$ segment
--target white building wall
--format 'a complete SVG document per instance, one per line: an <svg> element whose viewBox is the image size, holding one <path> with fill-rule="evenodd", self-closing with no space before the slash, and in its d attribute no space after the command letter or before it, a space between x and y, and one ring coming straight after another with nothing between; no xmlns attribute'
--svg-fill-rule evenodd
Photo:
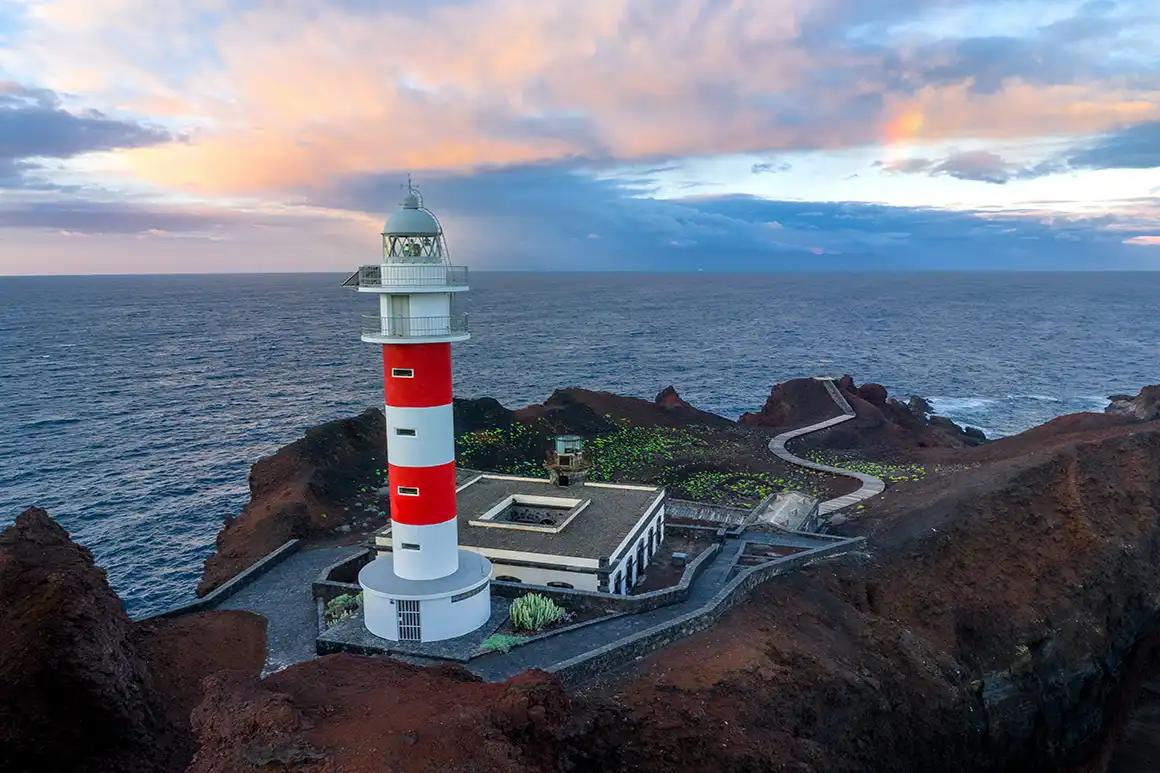
<svg viewBox="0 0 1160 773"><path fill-rule="evenodd" d="M457 518L453 518L443 523L419 526L393 522L392 527L394 571L400 577L412 580L425 580L446 577L458 570ZM419 545L419 550L402 548L403 543Z"/></svg>
<svg viewBox="0 0 1160 773"><path fill-rule="evenodd" d="M448 317L450 313L450 295L445 293L412 294L410 302L410 313L412 317Z"/></svg>
<svg viewBox="0 0 1160 773"><path fill-rule="evenodd" d="M632 542L630 548L619 562L614 565L609 576L609 585L608 592L613 593L615 589L615 579L618 572L622 575L622 594L626 594L631 587L635 586L641 576L645 573L637 563L638 550L643 547L643 553L646 565L650 559L648 546L650 526L658 531L663 540L664 511L662 506L658 511L646 524L638 538ZM629 576L628 569L629 557L633 558L633 573ZM653 555L657 552L654 546Z"/></svg>
<svg viewBox="0 0 1160 773"><path fill-rule="evenodd" d="M563 582L571 584L576 590L599 591L599 577L595 574L521 566L500 564L493 561L492 579L498 580L501 576L510 576L518 578L521 583L546 586L550 582Z"/></svg>

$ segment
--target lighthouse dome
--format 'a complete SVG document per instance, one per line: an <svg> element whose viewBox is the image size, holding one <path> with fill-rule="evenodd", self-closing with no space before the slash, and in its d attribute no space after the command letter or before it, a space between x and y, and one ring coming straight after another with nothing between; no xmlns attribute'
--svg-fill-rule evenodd
<svg viewBox="0 0 1160 773"><path fill-rule="evenodd" d="M400 204L400 208L389 216L384 225L383 235L426 235L435 236L441 234L441 229L435 217L428 211L422 208L421 202L414 191L409 191Z"/></svg>

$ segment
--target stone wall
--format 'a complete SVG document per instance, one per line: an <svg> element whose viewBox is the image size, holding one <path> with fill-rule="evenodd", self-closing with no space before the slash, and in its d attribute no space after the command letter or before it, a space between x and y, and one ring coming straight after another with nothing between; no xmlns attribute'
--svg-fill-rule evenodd
<svg viewBox="0 0 1160 773"><path fill-rule="evenodd" d="M701 608L585 654L550 666L544 670L560 675L566 684L578 684L626 664L670 644L707 628L745 599L755 586L824 557L830 557L852 551L863 542L864 538L859 537L811 550L767 564L746 569L739 574Z"/></svg>
<svg viewBox="0 0 1160 773"><path fill-rule="evenodd" d="M377 552L368 548L365 552L336 561L323 569L312 584L313 598L324 606L338 596L346 594L357 595L363 590L357 581L358 572L375 558ZM339 576L341 580L331 579Z"/></svg>
<svg viewBox="0 0 1160 773"><path fill-rule="evenodd" d="M207 595L197 600L157 614L137 619L137 622L153 619L169 618L214 608L217 604L233 595L297 551L299 547L299 539L291 539Z"/></svg>
<svg viewBox="0 0 1160 773"><path fill-rule="evenodd" d="M666 519L677 518L717 523L727 527L735 527L742 526L750 520L756 510L669 498L666 504ZM666 523L666 530L674 524Z"/></svg>

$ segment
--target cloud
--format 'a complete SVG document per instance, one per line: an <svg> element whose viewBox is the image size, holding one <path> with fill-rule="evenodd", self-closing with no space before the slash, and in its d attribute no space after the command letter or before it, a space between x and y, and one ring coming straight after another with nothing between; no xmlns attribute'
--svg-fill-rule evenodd
<svg viewBox="0 0 1160 773"><path fill-rule="evenodd" d="M791 171L793 167L787 162L770 161L768 162L756 163L752 165L750 170L752 174L774 173L782 173Z"/></svg>
<svg viewBox="0 0 1160 773"><path fill-rule="evenodd" d="M35 229L52 232L67 232L77 235L140 235L176 238L228 238L242 231L280 229L291 232L296 229L317 230L322 223L353 233L365 229L374 230L377 217L369 217L357 212L310 207L229 208L206 205L184 205L57 198L52 200L0 202L0 229Z"/></svg>
<svg viewBox="0 0 1160 773"><path fill-rule="evenodd" d="M0 47L0 69L27 84L0 87L0 188L22 186L30 199L0 207L0 226L42 234L77 233L100 239L230 240L252 244L295 221L312 238L376 242L374 224L393 206L402 169L419 173L432 204L448 224L455 251L482 265L512 267L743 267L926 265L940 254L956 266L1043 262L1048 242L1061 242L1061 260L1082 263L1096 246L1126 261L1137 259L1097 221L1043 223L1027 212L997 230L977 212L703 196L658 200L660 174L668 191L761 190L776 180L839 168L829 186L790 186L819 198L840 199L870 187L852 172L848 159L881 152L883 171L1000 184L1058 172L1152 163L1150 126L1160 123L1160 76L1151 47L1158 25L1147 0L1076 4L1053 0L946 0L590 0L451 0L407 4L352 0L321 4L302 0L39 0L27 4ZM688 180L729 154L746 154L733 178ZM53 190L67 175L109 183L104 189ZM152 205L118 201L117 189L156 198ZM930 182L917 177L880 188L919 190ZM206 206L169 206L174 194L192 194ZM1070 146L1064 154L1044 158L1047 148ZM240 211L237 201L267 205Z"/></svg>
<svg viewBox="0 0 1160 773"><path fill-rule="evenodd" d="M454 260L490 268L549 269L676 269L773 270L846 268L1033 268L1133 265L1131 255L1118 253L1123 235L1104 230L1112 220L1083 220L1023 211L1006 218L989 213L837 202L790 202L740 195L706 195L661 201L625 188L614 178L596 179L574 166L536 165L468 175L425 175L420 181L425 200L445 225ZM357 176L311 191L306 198L316 206L374 212L384 218L400 197L402 173ZM1052 240L1051 249L1032 246L1032 242Z"/></svg>
<svg viewBox="0 0 1160 773"><path fill-rule="evenodd" d="M1142 246L1156 246L1160 247L1160 235L1141 235L1124 240L1123 244Z"/></svg>
<svg viewBox="0 0 1160 773"><path fill-rule="evenodd" d="M444 223L453 261L477 268L540 270L712 270L745 271L908 269L1064 269L1145 267L1147 254L1134 240L1156 213L1151 204L1141 201L1135 221L1122 222L1111 216L1082 219L1042 210L997 213L842 202L779 201L744 195L702 195L673 200L654 199L616 178L596 178L577 165L539 165L463 174L428 174L418 179L426 202ZM0 272L37 273L49 265L80 272L142 270L348 270L375 257L381 223L402 195L402 172L353 176L304 191L300 205L284 208L234 208L53 201L0 205ZM164 239L163 260L139 242ZM78 259L77 237L85 237L82 266L64 265Z"/></svg>
<svg viewBox="0 0 1160 773"><path fill-rule="evenodd" d="M845 0L599 0L584 3L501 0L425 4L422 8L362 2L317 5L299 0L283 3L115 0L119 13L98 12L80 0L44 0L26 22L30 32L8 60L92 97L163 116L189 130L189 141L123 153L134 174L151 183L205 193L285 191L328 177L405 168L464 172L473 168L579 159L608 164L770 150L851 148L878 142L901 115L921 115L907 141L1091 132L1160 115L1157 83L1129 83L1093 65L1107 59L1083 48L1091 39L1044 41L984 37L914 44L893 26L961 6L905 0L869 4ZM83 70L51 55L61 50L73 51ZM871 46L858 34L867 25L880 32ZM122 20L134 18L132 35Z"/></svg>
<svg viewBox="0 0 1160 773"><path fill-rule="evenodd" d="M1058 161L1047 161L1032 165L1022 165L1008 161L996 153L982 150L953 152L940 161L923 158L911 158L890 162L879 161L874 164L890 172L909 174L927 174L931 176L945 175L960 180L1004 184L1017 179L1030 179L1065 170Z"/></svg>
<svg viewBox="0 0 1160 773"><path fill-rule="evenodd" d="M137 147L165 142L172 136L160 129L112 119L96 111L73 113L62 109L59 97L51 90L26 87L10 81L0 81L0 186L14 187L23 183L26 173L37 168L36 164L26 161L31 158L68 159L88 152Z"/></svg>
<svg viewBox="0 0 1160 773"><path fill-rule="evenodd" d="M1127 127L1119 131L1108 134L1089 144L1075 148L1067 155L1067 164L1073 169L1102 169L1113 168L1146 169L1160 167L1160 121L1152 121Z"/></svg>
<svg viewBox="0 0 1160 773"><path fill-rule="evenodd" d="M952 153L940 161L923 158L910 158L893 161L878 161L873 165L889 172L908 174L948 175L957 179L1003 184L1018 179L1032 179L1058 173L1102 169L1145 169L1160 168L1160 120L1128 126L1074 146L1036 163L1021 164L1007 160L994 152L981 150Z"/></svg>

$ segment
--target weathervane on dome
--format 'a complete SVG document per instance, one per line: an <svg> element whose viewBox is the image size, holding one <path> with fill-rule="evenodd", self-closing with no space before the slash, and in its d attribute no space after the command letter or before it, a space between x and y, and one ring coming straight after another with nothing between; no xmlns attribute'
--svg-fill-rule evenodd
<svg viewBox="0 0 1160 773"><path fill-rule="evenodd" d="M407 191L407 198L414 197L417 206L422 207L422 196L418 185L413 182L410 174L408 171L407 178L407 182L399 187L405 187Z"/></svg>

